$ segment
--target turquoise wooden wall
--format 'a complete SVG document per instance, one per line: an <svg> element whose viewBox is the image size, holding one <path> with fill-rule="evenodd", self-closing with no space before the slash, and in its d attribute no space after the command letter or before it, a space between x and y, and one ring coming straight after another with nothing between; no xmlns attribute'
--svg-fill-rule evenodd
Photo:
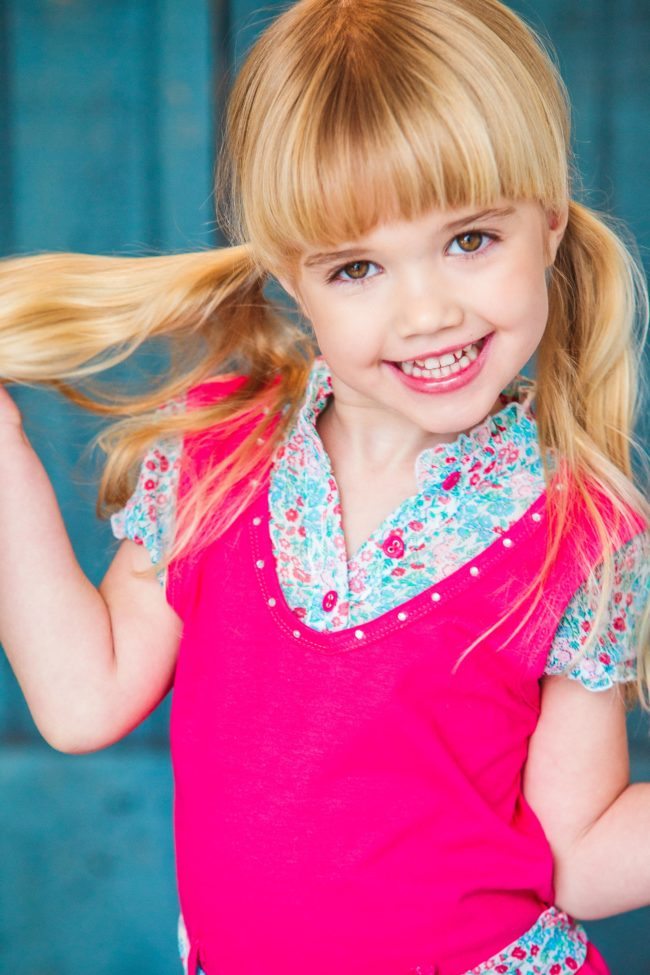
<svg viewBox="0 0 650 975"><path fill-rule="evenodd" d="M258 31L284 4L195 0L0 0L0 254L55 250L139 254L216 244L212 189L215 141L227 80ZM32 975L171 975L179 971L175 946L176 903L171 834L171 782L167 752L167 703L124 742L96 755L75 757L56 754L39 739L4 658L0 662L0 971ZM574 102L577 156L588 202L612 211L632 228L648 261L650 237L650 186L646 173L650 144L650 3L646 0L523 0L511 4L553 40ZM114 548L109 529L93 516L97 458L83 452L97 425L50 394L36 390L16 390L27 427L51 475L79 558L92 580L99 581ZM589 926L610 961L614 975L646 975L650 969L647 910ZM632 717L634 777L650 778L647 719Z"/></svg>

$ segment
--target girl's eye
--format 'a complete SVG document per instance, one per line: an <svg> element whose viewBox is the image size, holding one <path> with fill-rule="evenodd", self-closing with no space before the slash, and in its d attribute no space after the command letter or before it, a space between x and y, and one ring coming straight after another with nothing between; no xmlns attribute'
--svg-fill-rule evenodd
<svg viewBox="0 0 650 975"><path fill-rule="evenodd" d="M375 266L373 262L360 260L345 265L334 272L327 280L331 282L357 282L362 283L372 277L376 274L368 275L367 271L371 266ZM345 273L346 277L340 277Z"/></svg>
<svg viewBox="0 0 650 975"><path fill-rule="evenodd" d="M452 241L450 246L449 253L462 254L469 256L481 253L486 250L489 245L483 246L485 241L494 241L497 237L493 234L489 234L481 231L470 230L456 236ZM457 243L459 250L454 252L450 249Z"/></svg>

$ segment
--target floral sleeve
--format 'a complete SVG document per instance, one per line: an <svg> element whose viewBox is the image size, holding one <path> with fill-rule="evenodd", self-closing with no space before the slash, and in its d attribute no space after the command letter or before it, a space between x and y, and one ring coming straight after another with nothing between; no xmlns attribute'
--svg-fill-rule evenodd
<svg viewBox="0 0 650 975"><path fill-rule="evenodd" d="M650 543L648 535L638 535L623 546L615 555L615 573L614 588L606 619L598 637L586 654L576 659L591 632L595 614L596 597L586 583L574 595L558 627L545 668L545 675L564 674L572 679L578 680L589 690L605 690L617 683L636 679L636 633L639 621L650 594Z"/></svg>
<svg viewBox="0 0 650 975"><path fill-rule="evenodd" d="M142 463L135 491L122 509L111 516L111 525L114 536L120 540L130 539L146 548L154 565L159 562L172 536L182 439L176 438L155 443L146 455ZM160 572L159 577L161 584L165 582L164 573Z"/></svg>

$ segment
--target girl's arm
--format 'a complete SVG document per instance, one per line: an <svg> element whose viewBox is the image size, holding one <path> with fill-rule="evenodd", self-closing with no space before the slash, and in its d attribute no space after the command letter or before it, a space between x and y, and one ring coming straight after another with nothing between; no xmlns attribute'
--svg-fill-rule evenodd
<svg viewBox="0 0 650 975"><path fill-rule="evenodd" d="M541 717L531 740L524 776L524 795L541 822L554 854L556 902L559 907L575 917L587 920L600 918L650 904L650 783L629 785L629 761L624 704L616 687L596 692L585 689L580 683L559 675L543 679Z"/></svg>
<svg viewBox="0 0 650 975"><path fill-rule="evenodd" d="M19 413L5 389L0 388L0 625L0 638L39 730L50 744L63 751L82 752L101 748L119 739L145 718L169 690L173 677L181 626L156 579L134 574L151 565L148 554L131 541L123 542L98 591L88 580L75 558L50 481L23 432Z"/></svg>

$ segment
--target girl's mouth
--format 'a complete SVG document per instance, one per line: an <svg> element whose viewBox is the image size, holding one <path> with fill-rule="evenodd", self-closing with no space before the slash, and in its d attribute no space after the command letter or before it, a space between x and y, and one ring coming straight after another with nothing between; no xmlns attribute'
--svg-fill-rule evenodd
<svg viewBox="0 0 650 975"><path fill-rule="evenodd" d="M435 355L429 355L408 360L388 362L388 364L405 385L414 390L427 393L452 391L460 388L470 382L481 372L493 332L477 340L459 348Z"/></svg>
<svg viewBox="0 0 650 975"><path fill-rule="evenodd" d="M460 349L438 356L429 356L423 359L414 359L393 363L407 375L429 379L443 379L461 373L477 359L486 341L485 336L483 338Z"/></svg>

